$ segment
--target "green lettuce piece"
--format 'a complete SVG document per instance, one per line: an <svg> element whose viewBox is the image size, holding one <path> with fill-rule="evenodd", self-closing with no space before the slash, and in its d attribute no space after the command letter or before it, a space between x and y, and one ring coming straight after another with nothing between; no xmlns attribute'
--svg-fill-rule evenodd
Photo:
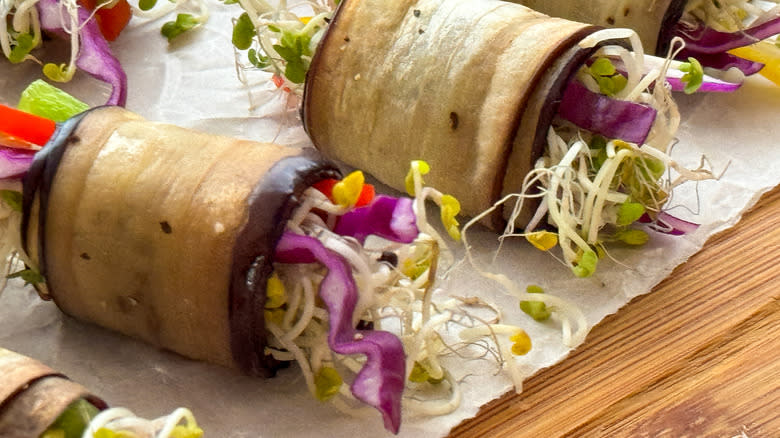
<svg viewBox="0 0 780 438"><path fill-rule="evenodd" d="M62 122L77 114L87 110L90 106L56 87L40 79L31 83L22 93L19 102L17 106L19 110L34 114L58 122Z"/></svg>

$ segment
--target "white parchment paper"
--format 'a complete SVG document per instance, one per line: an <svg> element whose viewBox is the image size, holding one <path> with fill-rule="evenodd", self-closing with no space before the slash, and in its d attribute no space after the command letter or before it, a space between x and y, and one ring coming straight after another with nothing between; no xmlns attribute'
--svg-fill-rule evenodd
<svg viewBox="0 0 780 438"><path fill-rule="evenodd" d="M294 365L269 381L245 377L231 370L189 360L63 315L51 302L42 302L31 289L15 283L0 296L0 345L43 361L93 390L112 405L128 407L141 416L153 417L170 412L177 406L189 406L209 437L357 436L386 434L375 411L356 419L318 402L306 392L302 377ZM575 279L564 266L520 240L505 243L498 261L488 268L511 276L521 286L538 283L548 292L570 300L582 308L591 327L638 295L644 294L700 248L710 235L733 225L761 194L780 183L780 150L775 142L780 111L780 89L761 78L752 78L738 92L728 95L677 95L683 120L674 157L694 168L705 154L717 171L729 167L721 180L685 185L673 195L674 214L702 224L698 231L682 238L653 234L651 242L640 250L613 249L612 254L626 266L603 260L594 279ZM127 107L148 118L215 133L301 146L309 144L293 109L284 112L286 97L269 84L248 90L236 78L232 49L230 18L239 14L238 6L210 5L212 14L206 26L170 46L158 33L161 21L151 22L136 19L112 46L128 72L130 89ZM524 327L533 339L535 349L521 360L527 375L562 360L569 350L561 344L559 327L554 323L538 324L519 312L516 300L466 266L456 269L442 285L447 294L465 296L476 294L504 308L506 321ZM436 418L404 417L400 437L442 436L464 419L475 416L480 406L512 389L509 379L489 364L472 364L472 369L453 369L458 378L470 374L464 381L464 402L454 414ZM38 65L12 65L0 59L0 102L14 105L22 89L41 74ZM107 87L81 74L64 88L93 104L103 103L107 95ZM469 237L482 261L488 264L497 246L496 235L476 228Z"/></svg>

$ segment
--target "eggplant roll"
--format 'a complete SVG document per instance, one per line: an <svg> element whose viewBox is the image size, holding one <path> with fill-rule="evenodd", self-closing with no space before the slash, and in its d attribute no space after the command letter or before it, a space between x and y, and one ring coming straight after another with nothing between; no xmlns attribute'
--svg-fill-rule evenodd
<svg viewBox="0 0 780 438"><path fill-rule="evenodd" d="M560 17L606 27L630 28L637 32L647 52L664 56L668 50L675 24L680 20L687 0L535 0L510 0L551 16Z"/></svg>
<svg viewBox="0 0 780 438"><path fill-rule="evenodd" d="M43 364L28 357L0 348L0 436L7 438L27 438L40 436L60 415L70 405L79 399L85 399L100 410L106 408L105 403L80 385L75 383Z"/></svg>
<svg viewBox="0 0 780 438"><path fill-rule="evenodd" d="M101 107L82 114L60 125L49 143L38 153L23 182L22 243L33 264L47 280L38 290L44 298L52 298L65 313L193 358L240 369L251 375L271 376L277 363L265 354L266 334L263 309L266 299L266 281L272 270L274 249L297 202L299 195L314 182L339 176L337 168L312 150L301 150L195 132L170 125L150 122L118 107Z"/></svg>
<svg viewBox="0 0 780 438"><path fill-rule="evenodd" d="M460 200L463 213L473 216L492 206L502 195L519 190L520 183L543 152L547 131L568 80L592 50L578 47L580 40L598 29L589 25L549 17L519 5L499 1L439 0L345 0L340 4L314 56L306 81L302 111L305 128L315 144L324 154L370 172L380 180L394 187L404 180L406 161L423 158L436 170L425 181ZM488 220L493 229L504 226L500 211Z"/></svg>

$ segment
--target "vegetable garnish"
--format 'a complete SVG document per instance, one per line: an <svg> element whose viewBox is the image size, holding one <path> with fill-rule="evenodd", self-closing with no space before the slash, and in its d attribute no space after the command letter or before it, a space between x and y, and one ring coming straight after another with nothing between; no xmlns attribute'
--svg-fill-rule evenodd
<svg viewBox="0 0 780 438"><path fill-rule="evenodd" d="M610 99L611 94L623 89L608 88L609 94L591 91L579 82L575 81L569 85L564 93L558 114L563 118L586 130L612 138L617 138L636 143L643 143L647 137L655 120L656 112L652 107L629 101ZM600 90L604 90L604 85L599 84ZM617 76L624 77L618 73Z"/></svg>
<svg viewBox="0 0 780 438"><path fill-rule="evenodd" d="M687 94L691 94L700 88L703 82L704 73L701 65L697 59L689 56L687 63L682 63L680 67L681 71L686 72L680 80L685 84L684 91Z"/></svg>
<svg viewBox="0 0 780 438"><path fill-rule="evenodd" d="M281 0L276 8L264 0L242 0L237 3L245 10L234 20L232 41L236 52L236 60L240 70L255 69L271 73L277 87L300 96L303 92L303 85L315 48L324 34L335 7L334 3L328 0L314 0L303 2L303 5L288 6L287 0ZM240 75L239 79L245 82L244 78Z"/></svg>
<svg viewBox="0 0 780 438"><path fill-rule="evenodd" d="M2 0L0 4L0 48L7 59L13 63L31 61L42 65L42 72L50 80L57 82L69 82L79 69L110 86L112 90L105 104L124 106L127 96L127 77L118 60L111 52L108 42L116 39L134 14L150 18L158 18L189 2L196 3L197 13L182 13L174 20L165 24L163 34L170 39L205 22L209 14L204 3L199 0L171 0L153 11L145 12L123 0L113 0L101 2L94 0ZM67 63L57 64L44 62L38 59L35 50L44 44L43 32L68 40L70 44L70 55ZM149 0L141 0L140 7L149 6Z"/></svg>
<svg viewBox="0 0 780 438"><path fill-rule="evenodd" d="M100 30L105 39L110 42L116 39L129 22L132 16L132 8L127 0L115 0L101 4L94 0L79 0L79 4L91 11L93 11Z"/></svg>
<svg viewBox="0 0 780 438"><path fill-rule="evenodd" d="M760 74L780 86L780 48L777 44L766 40L754 44L729 50L729 53L736 56L750 61L764 64L764 67L761 69Z"/></svg>
<svg viewBox="0 0 780 438"><path fill-rule="evenodd" d="M334 197L334 188L341 183L342 185L349 184L353 185L353 188L357 188L357 182L360 182L360 178L362 178L362 172L356 171L352 174L351 182L347 183L333 179L325 179L314 184L314 186L332 201L335 203L340 204ZM375 195L375 189L373 185L362 182L359 193L352 206L359 207L369 204L373 199ZM343 190L346 188L341 188L339 190Z"/></svg>
<svg viewBox="0 0 780 438"><path fill-rule="evenodd" d="M684 169L669 156L680 118L665 81L667 72L673 63L671 56L664 62L647 66L638 37L632 31L611 29L594 33L580 44L584 47L595 47L599 42L612 38L627 38L634 49L606 44L598 48L570 82L564 92L557 115L548 131L546 150L517 192L498 201L495 206L471 221L463 230L497 206L513 200L515 204L501 239L522 235L537 249L548 251L556 244L560 247L562 260L577 277L589 277L596 271L599 259L607 254L607 244L616 242L636 246L646 243L650 236L638 227L639 219L645 215L656 218L663 214L665 204L675 186L689 180L697 181L717 178L708 168ZM675 67L689 75L681 80L692 91L703 76L695 59L686 64L676 63ZM522 233L515 233L515 223L528 199L539 200L538 208ZM668 169L673 169L682 175L673 181L668 180ZM556 231L537 230L545 219Z"/></svg>
<svg viewBox="0 0 780 438"><path fill-rule="evenodd" d="M0 132L13 137L41 146L45 144L54 132L56 128L55 122L47 118L41 117L0 104Z"/></svg>
<svg viewBox="0 0 780 438"><path fill-rule="evenodd" d="M545 321L551 317L551 313L544 302L538 301L520 301L519 306L523 312L527 314L537 321ZM541 287L534 285L530 285L525 289L529 293L544 293L544 291Z"/></svg>
<svg viewBox="0 0 780 438"><path fill-rule="evenodd" d="M504 329L510 336L522 332L520 327L501 325L498 310L478 299L452 298L443 302L434 301L434 284L445 244L425 218L424 201L427 197L439 202L445 227L456 235L457 200L422 184L420 170L431 171L426 162L418 161L411 164L411 183L416 194L414 199L378 195L366 205L349 207L337 202L334 189L340 182L349 188L352 200L361 182L358 174L350 174L341 181L332 180L318 183L304 192L301 205L287 224L287 230L277 247L275 272L285 287L274 286L265 310L275 312L265 323L272 336L269 352L280 360L297 360L313 397L349 410L350 400L357 399L381 411L388 430L398 431L401 405L424 415L443 415L457 408L461 396L457 381L446 369L447 361L472 357L484 359L487 354L497 359L500 367L507 369L519 388L523 377L512 357L530 348L530 340L498 336ZM448 332L463 327L466 337ZM478 312L490 313L488 318L477 317ZM277 297L283 289L284 299Z"/></svg>
<svg viewBox="0 0 780 438"><path fill-rule="evenodd" d="M152 420L147 420L139 417L129 410L124 408L110 408L99 413L93 418L81 437L104 438L199 438L205 434L198 425L191 411L185 408L178 408L169 415Z"/></svg>
<svg viewBox="0 0 780 438"><path fill-rule="evenodd" d="M751 0L692 0L687 2L682 18L676 25L674 33L685 41L686 49L679 55L684 58L692 56L699 60L703 66L725 71L731 68L737 69L745 75L750 75L758 72L774 82L780 84L780 77L777 66L780 61L780 51L765 49L772 46L780 31L780 10L776 0L757 1ZM757 52L764 54L756 57Z"/></svg>
<svg viewBox="0 0 780 438"><path fill-rule="evenodd" d="M127 94L127 78L117 59L113 55L95 20L91 19L90 12L78 6L74 0L37 0L36 5L40 21L40 26L43 30L70 40L71 46L71 56L68 64L55 65L50 63L44 65L43 72L50 79L57 82L67 82L74 76L77 67L99 80L107 83L111 86L112 90L106 104L124 106ZM61 17L69 17L66 21Z"/></svg>
<svg viewBox="0 0 780 438"><path fill-rule="evenodd" d="M81 101L44 81L39 79L34 81L29 85L25 89L22 93L16 109L32 114L57 122L63 122L73 116L89 109L89 105Z"/></svg>
<svg viewBox="0 0 780 438"><path fill-rule="evenodd" d="M79 399L69 405L66 409L48 429L41 434L40 438L199 438L203 436L203 431L198 425L191 411L185 408L178 408L169 415L150 420L139 417L125 408L111 408L101 411L85 399Z"/></svg>
<svg viewBox="0 0 780 438"><path fill-rule="evenodd" d="M399 432L401 417L401 397L405 373L404 353L401 341L391 333L379 330L365 330L357 331L352 327L353 314L358 302L357 288L346 260L335 253L326 249L322 242L312 237L286 233L277 246L276 255L279 263L310 263L315 261L320 263L328 270L319 287L319 296L324 302L328 310L329 318L328 344L333 352L344 355L366 354L366 362L356 376L351 386L352 392L357 399L375 407L382 412L386 428L394 433Z"/></svg>
<svg viewBox="0 0 780 438"><path fill-rule="evenodd" d="M646 71L651 68L661 69L665 65L669 65L666 74L666 83L670 86L672 91L683 91L689 94L696 92L732 92L740 88L742 81L731 82L711 76L705 73L704 68L696 58L689 57L688 62L658 58L650 56L645 56L645 67ZM681 39L674 39L670 48L670 53L672 57L679 57L681 50L677 45L684 45Z"/></svg>

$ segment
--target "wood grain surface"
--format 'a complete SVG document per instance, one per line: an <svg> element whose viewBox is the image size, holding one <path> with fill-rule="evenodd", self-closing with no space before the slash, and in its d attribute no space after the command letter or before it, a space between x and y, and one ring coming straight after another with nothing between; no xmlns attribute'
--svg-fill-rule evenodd
<svg viewBox="0 0 780 438"><path fill-rule="evenodd" d="M649 294L638 297L614 315L609 316L593 329L585 343L559 364L541 371L526 381L522 395L511 393L483 407L477 417L466 421L453 430L451 437L655 437L780 437L780 268L777 263L780 252L780 186L767 194L736 226L711 238L702 250L678 268Z"/></svg>

